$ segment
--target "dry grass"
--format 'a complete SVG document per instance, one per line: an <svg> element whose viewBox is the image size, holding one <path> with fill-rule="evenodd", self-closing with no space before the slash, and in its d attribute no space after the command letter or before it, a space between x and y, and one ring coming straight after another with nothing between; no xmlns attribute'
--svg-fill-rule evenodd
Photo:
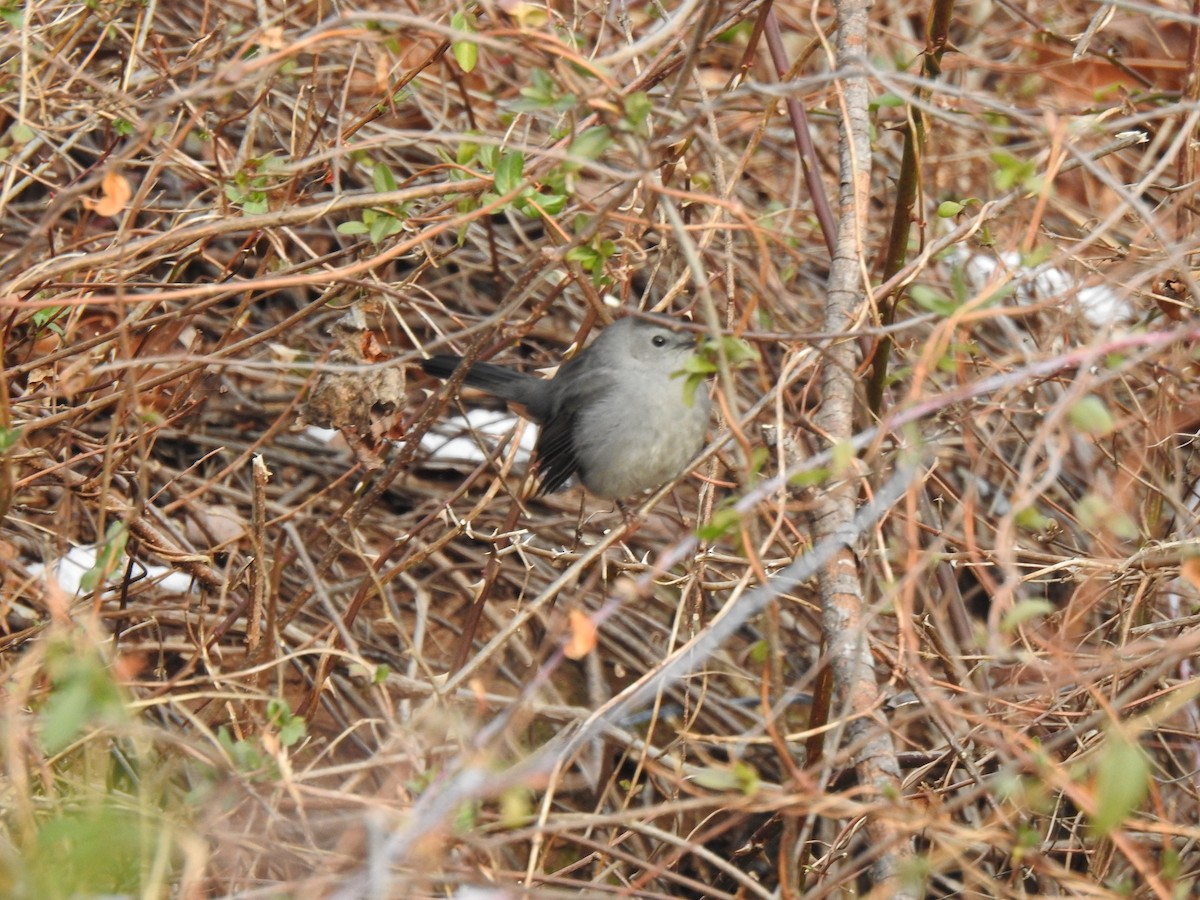
<svg viewBox="0 0 1200 900"><path fill-rule="evenodd" d="M906 301L899 307L885 423L873 433L865 410L857 462L823 460L811 423L823 346L822 287L828 256L763 48L747 49L759 4L684 4L660 33L654 6L536 7L510 3L474 8L478 65L466 73L449 42L455 5L1 2L0 308L6 376L0 406L3 588L0 892L7 896L447 896L469 885L503 896L857 896L877 848L861 839L864 816L888 816L919 851L910 878L930 897L1187 897L1200 876L1197 564L1195 248L1195 38L1182 1L1117 9L1073 62L1096 5L1019 2L961 10L939 82L915 82L925 8L879 1L872 15L873 85L930 113ZM446 414L446 398L414 366L422 352L446 346L550 365L588 322L609 313L604 298L683 313L747 337L760 356L719 383L726 443L627 534L620 512L575 492L529 501L505 448L476 469L431 464L418 439ZM858 477L869 524L856 541L887 728L900 749L904 796L875 797L857 787L835 709L822 730L822 629L810 582L784 587L776 575L810 551L807 488L764 491L747 515L726 514L731 499L790 465L811 479ZM832 29L831 8L775 3L828 188L836 184L838 96L818 26ZM869 233L862 235L864 271L878 284L908 107L879 105ZM96 588L71 596L38 570L76 546L100 546ZM1072 284L1111 287L1138 329L1082 315ZM977 259L1020 252L1062 273L1033 282L1016 264L984 279ZM594 651L572 662L558 652L584 612L600 622ZM303 417L341 425L350 444L325 444L299 426ZM866 355L880 329L865 309L858 338ZM973 200L957 218L935 216L945 200ZM717 517L700 551L679 542ZM917 468L891 503L889 477ZM187 591L162 580L160 568L189 576ZM1108 146L1135 128L1149 141Z"/></svg>

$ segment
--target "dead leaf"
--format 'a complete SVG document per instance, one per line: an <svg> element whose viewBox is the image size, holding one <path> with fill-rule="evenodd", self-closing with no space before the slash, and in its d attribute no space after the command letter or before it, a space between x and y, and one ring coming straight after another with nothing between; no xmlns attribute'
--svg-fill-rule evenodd
<svg viewBox="0 0 1200 900"><path fill-rule="evenodd" d="M1183 560L1181 567L1181 576L1195 588L1200 589L1200 557L1194 556Z"/></svg>
<svg viewBox="0 0 1200 900"><path fill-rule="evenodd" d="M578 610L571 610L568 619L568 624L571 634L564 649L564 654L569 658L575 660L582 659L595 649L597 630L594 622L585 614Z"/></svg>
<svg viewBox="0 0 1200 900"><path fill-rule="evenodd" d="M500 9L517 21L518 25L524 28L539 28L547 22L549 18L547 7L543 4L530 3L525 0L499 0L498 5Z"/></svg>
<svg viewBox="0 0 1200 900"><path fill-rule="evenodd" d="M105 175L101 185L102 197L98 200L90 198L83 198L83 203L86 208L102 216L114 217L124 210L132 196L132 188L128 180L117 171L111 170Z"/></svg>
<svg viewBox="0 0 1200 900"><path fill-rule="evenodd" d="M283 30L282 26L272 26L263 30L261 34L261 45L267 49L273 51L278 51L284 47Z"/></svg>
<svg viewBox="0 0 1200 900"><path fill-rule="evenodd" d="M187 520L186 531L188 539L194 546L203 548L218 547L227 547L239 540L248 530L249 524L235 507L220 504L204 505L198 504L193 508L191 517Z"/></svg>

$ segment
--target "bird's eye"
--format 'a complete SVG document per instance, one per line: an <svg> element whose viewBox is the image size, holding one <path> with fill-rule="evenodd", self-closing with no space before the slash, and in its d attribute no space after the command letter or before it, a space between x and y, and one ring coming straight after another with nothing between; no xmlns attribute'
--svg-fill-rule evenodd
<svg viewBox="0 0 1200 900"><path fill-rule="evenodd" d="M667 339L664 335L660 334L655 334L652 339L652 344L656 347L661 347L667 344Z"/></svg>

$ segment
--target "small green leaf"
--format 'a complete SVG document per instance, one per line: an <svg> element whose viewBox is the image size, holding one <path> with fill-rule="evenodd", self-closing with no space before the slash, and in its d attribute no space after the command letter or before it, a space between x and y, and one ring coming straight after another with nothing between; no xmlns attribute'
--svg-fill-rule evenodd
<svg viewBox="0 0 1200 900"><path fill-rule="evenodd" d="M748 796L755 796L760 786L760 779L756 770L747 763L738 761L731 768L723 769L709 767L701 770L692 777L693 783L712 791L735 791Z"/></svg>
<svg viewBox="0 0 1200 900"><path fill-rule="evenodd" d="M830 468L836 473L846 473L852 469L856 455L853 444L847 440L839 440L830 448L832 453L832 463Z"/></svg>
<svg viewBox="0 0 1200 900"><path fill-rule="evenodd" d="M99 723L120 722L128 715L121 692L108 667L98 655L90 652L80 652L77 646L64 641L51 646L47 656L47 667L51 682L51 690L39 713L42 742L48 752L55 753L63 749L85 731Z"/></svg>
<svg viewBox="0 0 1200 900"><path fill-rule="evenodd" d="M510 152L502 156L496 166L494 176L494 186L496 193L502 196L514 191L519 187L522 179L524 162L524 155L519 152Z"/></svg>
<svg viewBox="0 0 1200 900"><path fill-rule="evenodd" d="M598 158L612 143L611 133L606 126L595 126L585 130L574 139L568 151L568 156L586 160L593 160ZM580 164L573 159L569 159L565 164L574 170L580 169Z"/></svg>
<svg viewBox="0 0 1200 900"><path fill-rule="evenodd" d="M1007 190L1017 187L1027 191L1034 192L1040 190L1042 181L1038 175L1036 163L1023 161L1005 151L999 150L992 153L992 160L996 167L992 177L997 188L1001 190Z"/></svg>
<svg viewBox="0 0 1200 900"><path fill-rule="evenodd" d="M374 189L378 192L395 192L398 188L397 183L393 174L385 164L381 163L376 163L373 168L372 173L372 177Z"/></svg>
<svg viewBox="0 0 1200 900"><path fill-rule="evenodd" d="M749 657L752 662L757 665L762 665L766 663L770 656L770 644L765 640L760 640L752 644L750 650Z"/></svg>
<svg viewBox="0 0 1200 900"><path fill-rule="evenodd" d="M825 467L820 467L815 469L799 471L789 476L787 480L789 485L794 487L803 488L818 485L825 482L830 478L831 474L830 470Z"/></svg>
<svg viewBox="0 0 1200 900"><path fill-rule="evenodd" d="M389 213L374 211L370 211L375 213L368 222L370 240L375 243L380 243L387 238L397 233L403 229L402 221ZM365 215L363 221L368 221Z"/></svg>
<svg viewBox="0 0 1200 900"><path fill-rule="evenodd" d="M1138 807L1146 796L1148 788L1149 764L1141 747L1122 733L1114 731L1109 736L1101 753L1096 772L1095 793L1097 801L1096 809L1090 821L1091 829L1099 835L1106 836L1121 826Z"/></svg>
<svg viewBox="0 0 1200 900"><path fill-rule="evenodd" d="M288 747L292 746L305 736L307 727L304 717L294 715L287 701L280 698L275 698L268 701L266 710L268 721L277 729L281 745Z"/></svg>
<svg viewBox="0 0 1200 900"><path fill-rule="evenodd" d="M697 530L697 536L703 541L713 541L740 528L742 517L741 513L732 506L727 506L715 510L710 520L700 526Z"/></svg>
<svg viewBox="0 0 1200 900"><path fill-rule="evenodd" d="M1001 624L1002 631L1006 633L1012 633L1021 625L1027 621L1054 613L1054 606L1046 600L1036 599L1025 599L1017 602L1014 606L1003 618Z"/></svg>
<svg viewBox="0 0 1200 900"><path fill-rule="evenodd" d="M528 823L532 815L532 798L529 788L519 785L507 789L502 793L499 800L500 812L500 824L506 828L516 828Z"/></svg>
<svg viewBox="0 0 1200 900"><path fill-rule="evenodd" d="M350 221L339 224L336 229L338 233L348 235L360 235L368 233L369 229L362 221Z"/></svg>
<svg viewBox="0 0 1200 900"><path fill-rule="evenodd" d="M540 211L546 215L556 215L564 210L568 197L563 194L551 194L547 195L539 194L537 201Z"/></svg>
<svg viewBox="0 0 1200 900"><path fill-rule="evenodd" d="M473 40L465 39L453 40L451 46L454 57L464 73L471 73L478 62L478 45ZM451 26L455 31L473 35L475 30L471 21L465 13L459 12L452 15Z"/></svg>
<svg viewBox="0 0 1200 900"><path fill-rule="evenodd" d="M738 369L747 367L761 358L758 352L747 340L729 335L723 335L721 339L722 350L731 366Z"/></svg>
<svg viewBox="0 0 1200 900"><path fill-rule="evenodd" d="M1075 505L1075 515L1081 527L1087 530L1105 530L1121 539L1136 540L1140 536L1137 524L1129 515L1113 505L1109 498L1096 493L1087 493Z"/></svg>
<svg viewBox="0 0 1200 900"><path fill-rule="evenodd" d="M482 144L479 148L479 157L481 166L488 172L495 172L500 158L500 152L499 147L495 144Z"/></svg>
<svg viewBox="0 0 1200 900"><path fill-rule="evenodd" d="M51 324L65 311L65 307L58 305L39 308L32 316L32 321L39 330Z"/></svg>
<svg viewBox="0 0 1200 900"><path fill-rule="evenodd" d="M1019 527L1027 531L1035 533L1042 533L1048 531L1056 525L1056 520L1043 514L1033 507L1027 507L1017 512L1015 520Z"/></svg>
<svg viewBox="0 0 1200 900"><path fill-rule="evenodd" d="M748 464L750 472L755 476L759 475L766 463L771 458L771 452L767 447L761 446L755 446L752 450Z"/></svg>
<svg viewBox="0 0 1200 900"><path fill-rule="evenodd" d="M242 739L234 741L227 726L222 725L217 732L218 743L226 752L237 771L244 772L254 772L262 770L265 766L266 762L259 750L252 742Z"/></svg>
<svg viewBox="0 0 1200 900"><path fill-rule="evenodd" d="M965 208L965 204L955 201L943 201L937 208L937 216L943 218L953 218L960 214Z"/></svg>
<svg viewBox="0 0 1200 900"><path fill-rule="evenodd" d="M517 112L531 113L544 111L553 112L567 112L573 110L579 103L574 94L564 91L544 69L534 69L529 74L530 84L520 90L521 99L508 104L511 109Z"/></svg>
<svg viewBox="0 0 1200 900"><path fill-rule="evenodd" d="M456 153L455 161L460 165L465 166L469 164L479 155L480 147L478 143L471 141L464 141L459 146ZM467 133L472 135L472 132Z"/></svg>
<svg viewBox="0 0 1200 900"><path fill-rule="evenodd" d="M941 293L921 284L912 284L908 290L908 296L918 307L942 316L949 316L957 310L959 304L950 298Z"/></svg>
<svg viewBox="0 0 1200 900"><path fill-rule="evenodd" d="M630 94L623 100L624 121L632 130L639 130L645 123L653 107L652 102L646 93L641 90Z"/></svg>
<svg viewBox="0 0 1200 900"><path fill-rule="evenodd" d="M1112 433L1115 429L1115 423L1111 414L1102 400L1098 397L1091 395L1083 398L1072 406L1068 412L1068 418L1078 429L1093 437L1102 437Z"/></svg>

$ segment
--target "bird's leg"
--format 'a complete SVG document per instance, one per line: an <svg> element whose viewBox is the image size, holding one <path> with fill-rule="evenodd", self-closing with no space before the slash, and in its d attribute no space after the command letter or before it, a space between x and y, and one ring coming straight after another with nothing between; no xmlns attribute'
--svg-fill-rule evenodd
<svg viewBox="0 0 1200 900"><path fill-rule="evenodd" d="M618 499L614 501L617 509L621 512L624 523L624 530L621 539L623 540L633 535L641 527L642 519L635 511L630 509L624 504L622 500Z"/></svg>

